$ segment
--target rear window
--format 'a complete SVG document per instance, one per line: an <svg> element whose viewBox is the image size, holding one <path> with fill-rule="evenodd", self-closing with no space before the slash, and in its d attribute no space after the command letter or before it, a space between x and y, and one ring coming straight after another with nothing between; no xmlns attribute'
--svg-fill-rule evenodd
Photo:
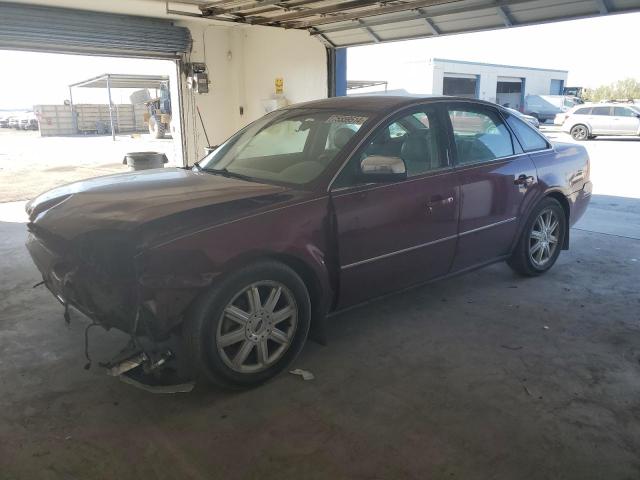
<svg viewBox="0 0 640 480"><path fill-rule="evenodd" d="M592 115L598 115L609 116L611 111L611 107L593 107L592 111Z"/></svg>
<svg viewBox="0 0 640 480"><path fill-rule="evenodd" d="M591 108L578 108L574 113L574 114L581 115L590 115L591 113Z"/></svg>
<svg viewBox="0 0 640 480"><path fill-rule="evenodd" d="M547 141L541 135L525 122L518 118L510 114L507 118L508 125L512 128L521 144L524 151L529 152L547 149L549 146Z"/></svg>

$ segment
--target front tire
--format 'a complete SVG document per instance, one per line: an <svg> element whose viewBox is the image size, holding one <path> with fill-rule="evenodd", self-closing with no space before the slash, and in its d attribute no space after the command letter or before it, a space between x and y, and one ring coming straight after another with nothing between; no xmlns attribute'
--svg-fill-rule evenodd
<svg viewBox="0 0 640 480"><path fill-rule="evenodd" d="M198 299L186 318L183 333L186 348L196 375L224 388L250 388L263 383L282 371L298 356L306 340L310 326L311 308L308 291L300 277L289 266L273 261L265 261L245 267L230 274Z"/></svg>
<svg viewBox="0 0 640 480"><path fill-rule="evenodd" d="M581 124L577 124L572 127L570 131L570 134L574 140L581 141L587 140L589 137L589 131L586 126Z"/></svg>
<svg viewBox="0 0 640 480"><path fill-rule="evenodd" d="M512 255L507 262L514 271L524 276L536 276L544 273L550 269L555 263L563 246L566 233L567 220L564 210L557 200L546 196L531 213L527 221Z"/></svg>

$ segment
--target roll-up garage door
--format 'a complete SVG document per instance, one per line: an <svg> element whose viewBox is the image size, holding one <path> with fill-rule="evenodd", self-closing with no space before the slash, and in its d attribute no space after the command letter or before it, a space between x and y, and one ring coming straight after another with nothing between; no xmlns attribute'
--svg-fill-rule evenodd
<svg viewBox="0 0 640 480"><path fill-rule="evenodd" d="M0 49L39 51L59 53L91 54L142 57L175 58L189 50L191 43L189 29L176 26L169 20L83 11L76 10L0 2Z"/></svg>

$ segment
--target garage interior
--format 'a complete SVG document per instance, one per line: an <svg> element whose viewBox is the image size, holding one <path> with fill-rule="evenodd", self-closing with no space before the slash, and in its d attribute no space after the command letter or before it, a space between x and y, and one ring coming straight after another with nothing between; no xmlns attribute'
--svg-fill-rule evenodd
<svg viewBox="0 0 640 480"><path fill-rule="evenodd" d="M523 86L523 79L509 78L499 77L498 79L496 93L496 103L505 106L519 110L524 103Z"/></svg>
<svg viewBox="0 0 640 480"><path fill-rule="evenodd" d="M99 368L83 369L86 319L73 310L69 327L65 327L62 308L46 290L30 288L41 280L24 247L26 232L23 205L0 204L0 363L4 366L0 402L0 479L208 478L354 478L631 479L640 477L640 297L638 286L640 259L640 218L633 199L603 196L592 201L588 221L571 231L572 247L544 279L519 279L503 264L382 299L330 317L327 346L309 342L294 366L314 372L313 382L286 373L258 389L235 394L204 387L186 395L154 395L113 380ZM283 101L295 103L339 94L345 77L339 61L342 49L352 46L639 11L640 2L633 0L396 1L346 0L256 0L190 1L120 0L91 5L79 0L0 2L0 49L165 59L175 61L179 72L180 127L184 165L200 160L207 144L216 144ZM95 362L105 360L127 340L122 333L91 330L91 349ZM197 94L189 83L189 65L204 63L210 84L208 93ZM469 89L470 79L450 79L461 89ZM510 80L502 86L505 95L518 94ZM200 110L209 138L207 142L196 111ZM283 93L275 93L274 81L283 79Z"/></svg>
<svg viewBox="0 0 640 480"><path fill-rule="evenodd" d="M478 98L478 87L479 81L476 75L469 75L463 76L463 74L454 75L445 73L443 81L443 94L449 96L457 96L467 98Z"/></svg>

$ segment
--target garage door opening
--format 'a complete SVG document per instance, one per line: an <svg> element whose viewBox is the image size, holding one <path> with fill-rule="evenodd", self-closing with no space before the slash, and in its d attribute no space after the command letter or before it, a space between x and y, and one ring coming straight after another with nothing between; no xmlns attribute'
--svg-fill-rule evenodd
<svg viewBox="0 0 640 480"><path fill-rule="evenodd" d="M0 202L28 200L51 188L77 180L127 171L128 167L122 161L128 152L154 151L165 154L169 165L181 166L183 162L180 121L177 66L173 60L122 58L15 51L0 51L0 59L5 73L0 80L0 90L8 94L0 98ZM25 66L38 71L38 75L25 73Z"/></svg>
<svg viewBox="0 0 640 480"><path fill-rule="evenodd" d="M524 80L520 78L509 78L499 77L497 82L496 97L496 103L500 105L520 111L522 110L524 98L523 94L524 90L523 86Z"/></svg>
<svg viewBox="0 0 640 480"><path fill-rule="evenodd" d="M443 81L443 95L456 96L467 98L478 98L478 78L474 75L465 76L459 75L454 76L445 74Z"/></svg>

